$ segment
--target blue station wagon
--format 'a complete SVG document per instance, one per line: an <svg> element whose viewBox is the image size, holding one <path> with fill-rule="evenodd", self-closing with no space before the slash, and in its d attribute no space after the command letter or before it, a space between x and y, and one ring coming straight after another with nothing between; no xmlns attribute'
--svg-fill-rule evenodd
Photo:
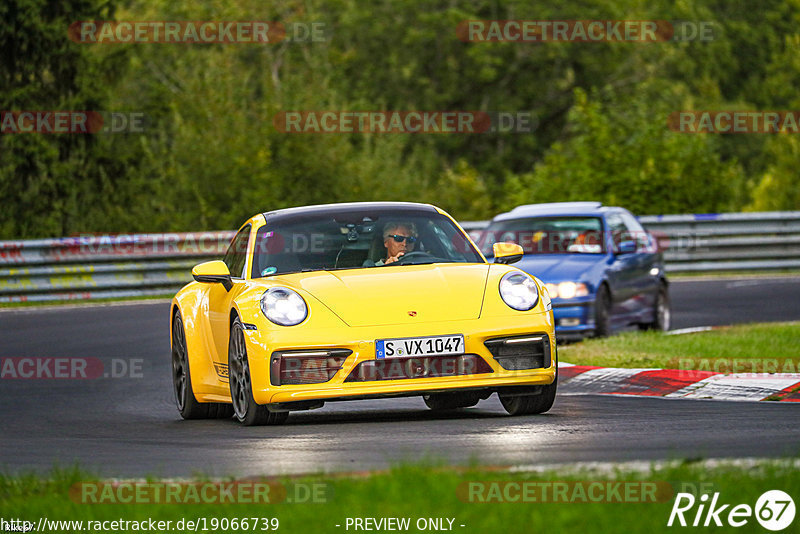
<svg viewBox="0 0 800 534"><path fill-rule="evenodd" d="M646 231L630 212L620 207L607 207L598 202L565 202L520 206L507 213L496 216L478 238L478 245L487 258L491 258L493 244L497 242L513 242L523 247L524 255L517 266L545 282L553 302L557 336L561 339L578 339L592 335L602 337L627 326L636 325L642 329L668 330L670 326L670 303L667 279L656 239Z"/></svg>

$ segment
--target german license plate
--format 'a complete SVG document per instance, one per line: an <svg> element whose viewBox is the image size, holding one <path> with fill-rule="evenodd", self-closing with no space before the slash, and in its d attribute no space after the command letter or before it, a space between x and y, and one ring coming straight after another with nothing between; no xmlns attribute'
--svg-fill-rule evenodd
<svg viewBox="0 0 800 534"><path fill-rule="evenodd" d="M412 357L442 355L459 355L464 353L464 335L453 335L407 338L376 340L376 359L400 357Z"/></svg>

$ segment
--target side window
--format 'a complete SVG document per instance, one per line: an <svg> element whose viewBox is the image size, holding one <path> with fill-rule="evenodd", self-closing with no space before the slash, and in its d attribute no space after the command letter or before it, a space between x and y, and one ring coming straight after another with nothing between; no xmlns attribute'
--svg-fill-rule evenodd
<svg viewBox="0 0 800 534"><path fill-rule="evenodd" d="M638 249L641 251L649 248L650 244L650 240L647 233L638 221L631 214L622 212L622 218L627 228L628 234L627 239L636 241Z"/></svg>
<svg viewBox="0 0 800 534"><path fill-rule="evenodd" d="M435 246L428 247L434 255L440 255L449 259L453 259L457 257L452 239L449 240L444 230L437 225L433 224L431 226L432 233L436 236Z"/></svg>
<svg viewBox="0 0 800 534"><path fill-rule="evenodd" d="M234 237L223 259L223 261L227 266L233 278L243 278L243 274L247 256L247 249L251 226L247 225Z"/></svg>
<svg viewBox="0 0 800 534"><path fill-rule="evenodd" d="M617 251L620 243L630 238L628 235L628 230L621 216L617 213L611 213L606 216L606 222L608 227L608 231L611 235L613 242L614 250Z"/></svg>

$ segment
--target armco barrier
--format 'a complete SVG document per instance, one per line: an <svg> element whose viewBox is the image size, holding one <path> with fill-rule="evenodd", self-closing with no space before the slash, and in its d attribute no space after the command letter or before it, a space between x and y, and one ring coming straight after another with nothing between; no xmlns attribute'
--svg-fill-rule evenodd
<svg viewBox="0 0 800 534"><path fill-rule="evenodd" d="M234 233L233 231L187 233L114 235L89 235L56 239L0 242L0 302L74 300L162 295L174 292L190 279L189 272L194 264L223 255Z"/></svg>
<svg viewBox="0 0 800 534"><path fill-rule="evenodd" d="M0 241L0 302L70 300L160 295L172 293L190 280L189 270L195 263L223 256L234 231L186 233L82 236L65 238L21 241ZM639 218L643 225L658 237L664 251L668 272L707 272L720 271L794 269L800 268L800 211L734 214L646 216ZM461 222L466 230L475 236L487 225L487 221Z"/></svg>
<svg viewBox="0 0 800 534"><path fill-rule="evenodd" d="M775 212L732 214L640 216L641 223L650 231L663 237L665 259L668 271L679 272L795 269L800 267L800 211L788 212Z"/></svg>

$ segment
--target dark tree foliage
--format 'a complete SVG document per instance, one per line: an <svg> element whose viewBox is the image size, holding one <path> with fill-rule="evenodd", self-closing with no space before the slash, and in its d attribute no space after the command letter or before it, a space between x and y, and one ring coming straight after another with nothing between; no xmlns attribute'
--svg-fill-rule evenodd
<svg viewBox="0 0 800 534"><path fill-rule="evenodd" d="M797 136L682 134L667 129L667 118L672 111L699 109L800 109L800 0L763 0L755 10L750 0L701 0L694 2L619 0L570 0L548 5L522 0L373 0L200 1L188 3L160 0L113 3L97 0L8 0L0 4L0 110L94 110L136 112L146 115L145 132L85 135L0 134L0 239L69 235L82 232L135 232L234 228L256 211L312 203L377 199L433 202L462 220L486 218L523 202L595 199L626 206L640 214L765 209L800 209L800 178ZM534 117L534 131L472 134L286 134L272 125L275 115L286 110L454 110L524 112ZM322 23L326 40L258 44L78 44L67 38L68 25L79 20L266 20L287 25ZM710 22L714 30L711 41L644 43L555 43L463 42L455 32L460 22L475 19L598 20L658 20Z"/></svg>

